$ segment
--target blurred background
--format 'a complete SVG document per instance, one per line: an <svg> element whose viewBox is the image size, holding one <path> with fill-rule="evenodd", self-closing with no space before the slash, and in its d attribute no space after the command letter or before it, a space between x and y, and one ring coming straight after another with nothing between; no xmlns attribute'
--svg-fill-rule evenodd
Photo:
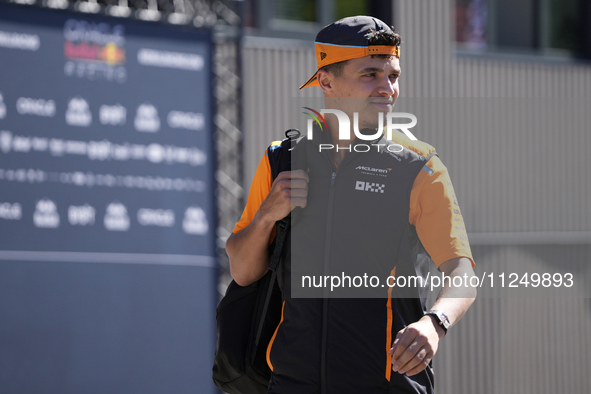
<svg viewBox="0 0 591 394"><path fill-rule="evenodd" d="M450 173L467 228L479 276L494 274L495 288L485 288L461 322L442 341L434 363L438 393L587 393L591 391L591 280L591 178L588 172L591 143L591 2L586 0L359 0L131 1L1 0L0 5L0 393L140 392L216 393L210 374L215 343L215 308L230 279L224 245L242 211L257 163L270 141L282 139L284 130L301 124L297 100L318 95L314 88L296 89L315 71L314 36L321 27L341 17L366 13L393 25L402 37L400 96L395 110L414 113L420 122L411 132L435 147ZM530 273L573 274L574 286L539 287L517 281L518 288L508 288L508 275ZM506 283L500 287L499 274L506 273Z"/></svg>

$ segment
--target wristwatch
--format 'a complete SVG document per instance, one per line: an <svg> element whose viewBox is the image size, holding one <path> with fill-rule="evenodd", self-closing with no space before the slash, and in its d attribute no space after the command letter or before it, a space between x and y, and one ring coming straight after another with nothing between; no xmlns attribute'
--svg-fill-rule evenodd
<svg viewBox="0 0 591 394"><path fill-rule="evenodd" d="M437 310L431 310L427 312L426 311L425 315L431 315L435 317L439 324L443 329L446 334L449 328L451 324L448 317L447 316L444 312Z"/></svg>

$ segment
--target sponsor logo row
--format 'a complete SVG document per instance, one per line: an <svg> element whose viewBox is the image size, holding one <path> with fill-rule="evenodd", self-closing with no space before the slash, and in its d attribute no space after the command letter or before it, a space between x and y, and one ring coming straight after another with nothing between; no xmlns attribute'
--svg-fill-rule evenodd
<svg viewBox="0 0 591 394"><path fill-rule="evenodd" d="M57 112L56 100L40 98L20 97L16 100L15 107L17 114L45 117L54 117ZM69 100L65 114L65 120L68 125L82 127L89 127L93 122L93 115L87 100L78 96ZM159 131L161 127L161 120L156 107L148 102L140 104L136 109L132 124L137 131L154 133ZM187 112L172 110L166 115L166 121L169 127L175 129L182 129L198 131L203 129L205 125L205 119L202 113ZM128 111L126 107L118 103L111 105L101 105L98 109L98 119L101 125L116 126L122 126L127 123ZM9 112L3 97L0 92L0 119L5 118Z"/></svg>
<svg viewBox="0 0 591 394"><path fill-rule="evenodd" d="M138 189L153 191L192 192L203 192L207 189L204 181L187 178L171 178L155 176L137 176L127 175L97 174L90 172L85 173L80 171L70 172L48 172L38 169L0 169L0 180L32 184L48 182L58 183L91 188L96 186L99 187Z"/></svg>
<svg viewBox="0 0 591 394"><path fill-rule="evenodd" d="M0 152L7 154L11 152L23 153L36 152L47 152L56 157L61 157L66 155L85 156L90 160L97 161L112 160L116 161L143 160L156 164L188 164L192 166L200 166L207 163L207 154L197 147L180 147L169 145L163 145L155 143L147 145L123 143L118 145L107 140L95 141L66 140L55 138L34 137L18 135L13 135L10 131L2 130L0 134Z"/></svg>
<svg viewBox="0 0 591 394"><path fill-rule="evenodd" d="M127 232L131 229L131 220L126 206L118 201L114 201L107 205L102 220L102 224L107 231ZM59 228L63 220L60 216L55 202L46 198L37 201L32 217L34 226L38 228ZM171 227L176 226L176 216L174 211L170 209L139 208L136 213L137 222L140 226ZM193 205L185 210L181 224L181 228L186 234L195 235L205 235L209 229L209 225L204 209ZM74 205L68 206L67 215L67 223L72 226L94 226L97 221L97 212L96 208L88 204L78 206ZM20 203L0 203L0 219L9 220L21 220L23 216L23 209Z"/></svg>
<svg viewBox="0 0 591 394"><path fill-rule="evenodd" d="M66 62L64 66L64 74L69 77L77 77L92 80L100 80L123 83L127 82L127 70L124 66L127 56L125 46L126 40L124 26L120 24L112 24L81 19L68 19L65 23L63 29L63 36L64 40L63 53ZM197 72L202 70L206 64L204 58L200 54L145 48L140 48L137 52L137 63L143 66L167 68ZM0 48L15 49L35 52L40 49L43 37L36 34L8 31L0 31ZM68 4L67 0L48 0L49 6L53 8L67 8ZM96 12L94 8L98 4L80 4L79 11L86 12ZM106 8L113 10L119 9L129 11L129 9L115 6ZM33 4L35 0L20 0L19 2ZM111 14L115 16L126 16L118 14Z"/></svg>

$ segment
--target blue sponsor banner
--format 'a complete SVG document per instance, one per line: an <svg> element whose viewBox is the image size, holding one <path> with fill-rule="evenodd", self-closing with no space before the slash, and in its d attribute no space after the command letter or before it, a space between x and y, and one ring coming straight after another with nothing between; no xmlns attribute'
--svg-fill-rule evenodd
<svg viewBox="0 0 591 394"><path fill-rule="evenodd" d="M214 171L212 81L212 41L210 32L178 28L167 25L0 3L0 366L0 392L206 393L215 391L211 379L211 362L214 350L216 289Z"/></svg>

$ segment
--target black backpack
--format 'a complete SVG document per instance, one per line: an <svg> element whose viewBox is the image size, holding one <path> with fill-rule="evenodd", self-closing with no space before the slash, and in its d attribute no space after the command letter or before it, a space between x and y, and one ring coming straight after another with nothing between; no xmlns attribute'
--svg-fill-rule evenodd
<svg viewBox="0 0 591 394"><path fill-rule="evenodd" d="M285 239L289 229L291 214L276 223L276 237L271 247L273 251L269 265L269 271L258 281L243 287L232 280L216 310L217 332L217 341L213 369L213 380L217 387L231 394L266 394L271 373L266 360L267 347L280 321L282 306L282 294L277 281L277 272ZM280 172L291 170L291 144L296 134L285 133L288 138L282 141L280 149L267 148L273 181Z"/></svg>

